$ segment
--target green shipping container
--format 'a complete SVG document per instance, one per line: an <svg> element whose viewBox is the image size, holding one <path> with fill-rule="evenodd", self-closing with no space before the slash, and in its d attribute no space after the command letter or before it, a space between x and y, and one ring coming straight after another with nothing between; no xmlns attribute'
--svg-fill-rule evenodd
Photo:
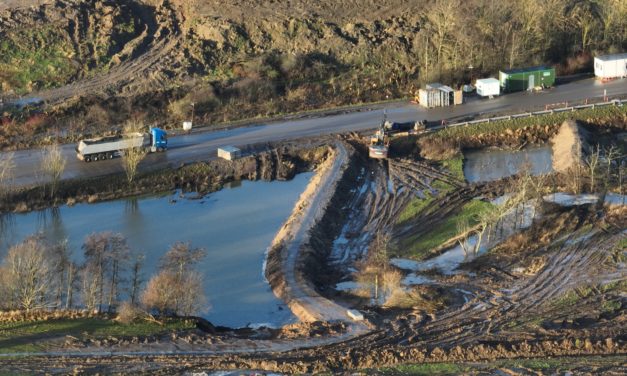
<svg viewBox="0 0 627 376"><path fill-rule="evenodd" d="M536 67L508 70L499 72L499 81L503 92L509 92L522 91L539 87L545 88L554 86L556 76L555 73L555 69L551 67L540 66Z"/></svg>

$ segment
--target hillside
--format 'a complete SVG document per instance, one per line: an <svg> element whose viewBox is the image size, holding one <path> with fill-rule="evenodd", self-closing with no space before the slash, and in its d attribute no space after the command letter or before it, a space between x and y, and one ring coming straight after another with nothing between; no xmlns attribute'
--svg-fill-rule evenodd
<svg viewBox="0 0 627 376"><path fill-rule="evenodd" d="M593 53L627 50L627 5L620 0L588 1L554 0L540 6L536 1L439 0L323 1L200 0L192 1L137 0L88 2L80 0L2 2L0 9L0 83L5 100L30 93L52 105L53 119L37 119L34 134L72 122L71 134L100 133L131 116L146 116L168 128L191 116L191 103L195 105L196 122L212 123L259 116L269 116L310 109L414 96L416 89L425 82L438 81L457 86L477 77L496 73L499 69L538 64L557 64L559 73L566 74L589 70ZM7 113L3 123L20 124L32 120L29 114ZM11 133L4 129L2 136L11 139Z"/></svg>

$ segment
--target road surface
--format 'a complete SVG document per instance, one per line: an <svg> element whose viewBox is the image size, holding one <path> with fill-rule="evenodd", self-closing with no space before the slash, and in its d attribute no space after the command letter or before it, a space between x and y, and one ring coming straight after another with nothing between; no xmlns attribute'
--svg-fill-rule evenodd
<svg viewBox="0 0 627 376"><path fill-rule="evenodd" d="M277 122L270 124L260 124L227 130L211 131L173 137L169 141L169 150L165 153L148 155L142 166L157 168L180 165L182 163L209 159L215 157L217 148L226 145L243 146L259 143L272 142L354 131L360 131L377 128L382 118L382 109L377 109L343 114ZM487 113L522 112L532 109L543 109L545 105L601 98L605 95L610 96L627 95L627 79L616 80L608 83L602 83L593 79L586 79L558 86L543 92L533 93L524 92L505 95L492 99L471 98L467 103L454 107L427 109L412 104L390 105L387 109L388 120L400 122L420 120L439 121L443 119L452 120L467 117L481 116ZM122 171L121 163L119 159L87 163L77 160L74 150L75 144L62 146L63 153L67 158L67 165L63 178L94 177ZM31 149L15 152L15 185L26 185L36 183L41 177L40 168L41 150Z"/></svg>

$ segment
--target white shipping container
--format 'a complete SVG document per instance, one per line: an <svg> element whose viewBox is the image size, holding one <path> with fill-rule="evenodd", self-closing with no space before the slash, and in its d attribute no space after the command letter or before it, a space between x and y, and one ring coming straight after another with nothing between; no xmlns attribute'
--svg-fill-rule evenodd
<svg viewBox="0 0 627 376"><path fill-rule="evenodd" d="M240 149L233 146L226 146L224 147L218 148L217 152L218 156L219 157L228 160L234 160L241 157L241 151Z"/></svg>
<svg viewBox="0 0 627 376"><path fill-rule="evenodd" d="M362 313L356 310L350 309L348 311L347 309L347 314L352 320L357 321L363 321L364 319L364 317Z"/></svg>
<svg viewBox="0 0 627 376"><path fill-rule="evenodd" d="M627 53L620 54L599 56L594 58L594 65L595 75L600 78L604 79L617 78L627 77Z"/></svg>
<svg viewBox="0 0 627 376"><path fill-rule="evenodd" d="M499 96L500 92L500 83L498 79L494 78L486 78L484 79L478 79L476 82L476 86L477 94L483 97Z"/></svg>

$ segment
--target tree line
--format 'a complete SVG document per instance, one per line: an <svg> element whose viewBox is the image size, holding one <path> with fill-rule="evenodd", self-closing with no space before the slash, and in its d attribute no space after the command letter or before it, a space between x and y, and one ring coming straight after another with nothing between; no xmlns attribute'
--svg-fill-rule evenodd
<svg viewBox="0 0 627 376"><path fill-rule="evenodd" d="M114 313L124 305L143 309L150 313L165 315L192 315L202 312L209 307L202 285L202 276L196 269L196 264L205 257L206 251L201 248L194 248L188 243L179 242L172 245L160 260L158 269L145 285L143 270L145 256L130 249L125 238L119 233L101 232L88 235L82 246L83 262L76 262L66 240L50 245L41 235L32 235L9 249L0 266L0 310L64 310L80 308L99 313L105 312Z"/></svg>

